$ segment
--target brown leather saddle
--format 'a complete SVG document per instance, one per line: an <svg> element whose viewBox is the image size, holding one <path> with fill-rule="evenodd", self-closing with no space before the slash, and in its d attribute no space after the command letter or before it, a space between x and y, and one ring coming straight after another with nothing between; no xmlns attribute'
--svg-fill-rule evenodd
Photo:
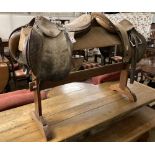
<svg viewBox="0 0 155 155"><path fill-rule="evenodd" d="M30 21L30 23L24 26L18 28L12 32L9 38L9 43L10 53L15 60L26 65L31 68L31 69L33 73L38 79L42 80L46 80L57 81L62 79L66 77L70 71L71 55L71 45L70 40L67 33L65 32L64 28L56 24L51 22L47 19L41 16L35 18Z"/></svg>
<svg viewBox="0 0 155 155"><path fill-rule="evenodd" d="M100 13L92 13L90 14L86 14L82 20L81 17L80 17L76 19L72 22L68 24L67 25L66 27L67 31L74 31L77 33L78 30L78 36L74 35L76 41L73 45L73 50L77 50L89 48L101 47L105 47L117 45L121 45L123 49L123 62L130 63L131 65L130 73L131 71L130 78L130 82L133 83L134 79L134 72L136 67L136 63L140 61L140 60L143 56L146 50L146 41L143 35L140 34L128 20L123 20L117 24L115 25L104 15ZM82 33L85 32L87 33Z"/></svg>

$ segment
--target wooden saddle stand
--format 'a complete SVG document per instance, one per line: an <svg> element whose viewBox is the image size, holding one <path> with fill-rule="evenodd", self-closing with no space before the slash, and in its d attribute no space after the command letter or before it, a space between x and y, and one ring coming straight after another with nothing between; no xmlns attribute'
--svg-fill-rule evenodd
<svg viewBox="0 0 155 155"><path fill-rule="evenodd" d="M52 139L51 131L50 130L48 124L48 122L44 119L42 111L42 106L40 92L41 90L54 87L60 85L71 82L77 81L81 81L90 77L99 75L116 71L121 71L120 80L118 84L112 85L111 84L110 89L118 92L122 95L128 98L131 102L135 102L137 99L135 94L131 92L129 88L127 87L128 75L128 68L129 70L128 64L122 63L117 63L119 64L114 64L97 68L81 71L71 73L67 78L59 82L53 82L47 81L43 83L40 83L38 79L35 78L35 76L33 76L33 80L29 85L30 90L34 92L35 111L33 112L32 113L32 117L34 121L35 121L41 132L43 136L47 141L51 139Z"/></svg>
<svg viewBox="0 0 155 155"><path fill-rule="evenodd" d="M48 80L41 80L35 75L33 75L33 79L29 86L31 91L35 92L34 93L35 110L32 114L32 117L37 124L44 137L47 141L52 138L50 129L48 125L48 122L44 119L42 111L42 106L41 102L40 91L44 89L50 88L64 84L68 83L73 82L83 81L88 79L91 77L100 75L112 72L121 71L119 84L111 85L110 89L118 92L129 99L131 102L135 102L137 100L135 94L131 92L127 86L129 66L132 72L134 71L136 62L142 57L145 49L146 42L144 37L136 31L131 23L125 20L126 21L121 22L117 25L115 25L108 19L103 15L99 13L94 13L90 15L89 14L83 15L76 19L72 22L64 26L66 27L67 33L74 33L71 40L73 39L72 45L73 45L72 50L79 50L91 48L103 47L119 45L122 45L123 49L123 62L121 63L113 64L91 69L73 72L70 72L68 76L62 79L55 82ZM44 28L44 24L40 24L42 29L47 34L49 26L45 27ZM10 49L16 49L11 46L13 41L15 41L10 36ZM34 63L32 60L30 68L31 66L33 70ZM133 74L131 74L130 79L132 79L131 83L133 83ZM56 28L54 34L58 31ZM12 54L14 51L9 50ZM18 43L19 41L19 36L18 38ZM27 59L31 59L30 57ZM131 62L131 67L130 65ZM35 67L34 70L35 72Z"/></svg>

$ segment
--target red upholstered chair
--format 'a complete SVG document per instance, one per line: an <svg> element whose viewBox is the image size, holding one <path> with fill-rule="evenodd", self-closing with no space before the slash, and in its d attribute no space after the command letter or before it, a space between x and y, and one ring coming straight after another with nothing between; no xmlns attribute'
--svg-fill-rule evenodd
<svg viewBox="0 0 155 155"><path fill-rule="evenodd" d="M98 76L94 77L91 78L90 82L95 85L97 85L101 83L103 83L109 81L115 81L119 80L120 76L120 72L113 72L111 73L110 73Z"/></svg>
<svg viewBox="0 0 155 155"><path fill-rule="evenodd" d="M81 68L82 70L89 69L97 67L101 67L101 65L97 63L84 62Z"/></svg>
<svg viewBox="0 0 155 155"><path fill-rule="evenodd" d="M8 110L9 109L18 107L24 105L29 104L34 102L34 97L33 92L28 91L30 90L25 89L23 90L19 90L12 92L1 94L0 95L0 111ZM45 91L41 91L41 96L42 100L45 99L47 99L47 95Z"/></svg>

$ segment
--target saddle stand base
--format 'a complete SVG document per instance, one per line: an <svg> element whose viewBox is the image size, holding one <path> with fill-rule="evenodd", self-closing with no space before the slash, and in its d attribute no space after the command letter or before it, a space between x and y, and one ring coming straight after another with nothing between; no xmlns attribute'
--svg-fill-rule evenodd
<svg viewBox="0 0 155 155"><path fill-rule="evenodd" d="M135 94L131 92L131 91L127 86L125 89L121 89L119 84L114 84L116 85L111 85L110 88L111 90L116 91L122 95L123 96L127 97L129 100L129 101L134 102L138 101L137 100L136 95Z"/></svg>
<svg viewBox="0 0 155 155"><path fill-rule="evenodd" d="M37 112L32 112L31 114L32 118L36 123L41 132L41 133L46 141L50 141L48 140L52 139L52 138L51 131L50 133L49 127L47 123L44 119L43 116L39 116L35 113Z"/></svg>
<svg viewBox="0 0 155 155"><path fill-rule="evenodd" d="M32 119L35 121L41 132L46 141L48 141L52 139L52 134L47 122L45 120L43 117L42 112L41 96L40 93L40 84L38 79L36 79L33 75L33 80L30 84L29 86L31 91L35 92L34 93L35 111L36 112L32 112ZM130 91L131 90L127 87L128 75L128 65L126 65L121 72L120 76L120 80L118 84L111 85L110 88L112 90L116 91L122 95L127 97L129 100L130 101L134 102L137 101L136 95Z"/></svg>
<svg viewBox="0 0 155 155"><path fill-rule="evenodd" d="M126 69L122 70L120 76L120 80L119 84L115 84L110 86L110 89L114 91L116 91L122 95L123 96L127 97L129 100L129 101L134 102L138 101L137 100L137 99L136 95L132 92L131 91L127 86L128 76L128 66Z"/></svg>

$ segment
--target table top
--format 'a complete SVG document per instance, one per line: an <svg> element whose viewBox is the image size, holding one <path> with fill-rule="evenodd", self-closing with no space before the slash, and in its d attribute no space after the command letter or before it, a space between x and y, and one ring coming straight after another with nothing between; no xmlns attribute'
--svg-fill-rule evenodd
<svg viewBox="0 0 155 155"><path fill-rule="evenodd" d="M109 87L112 83L113 84L117 82L109 82L98 85L94 85L85 83L70 83L59 87L53 88L53 93L50 94L51 98L46 100L42 101L43 110L43 114L48 123L50 127L51 134L53 135L53 139L50 141L63 141L69 138L86 131L91 129L101 124L105 124L110 122L143 106L155 101L155 90L144 85L136 82L132 85L128 84L129 88L135 93L137 97L137 101L134 103L129 102L128 100L116 92L110 90ZM30 104L24 106L9 110L0 112L0 141L45 141L42 136L37 126L30 116L30 112L34 111L34 104Z"/></svg>

